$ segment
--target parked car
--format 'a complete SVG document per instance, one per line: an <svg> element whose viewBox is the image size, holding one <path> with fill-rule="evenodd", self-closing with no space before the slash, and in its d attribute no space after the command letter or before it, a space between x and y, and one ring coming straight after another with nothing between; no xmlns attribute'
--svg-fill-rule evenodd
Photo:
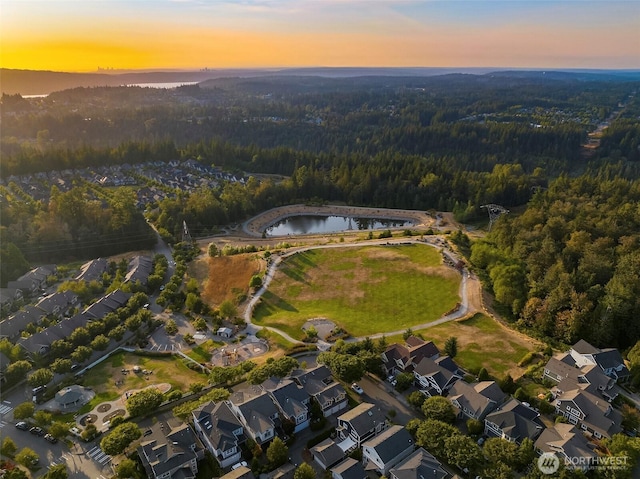
<svg viewBox="0 0 640 479"><path fill-rule="evenodd" d="M32 427L29 430L30 433L39 436L43 436L45 435L45 431L41 428L36 426Z"/></svg>
<svg viewBox="0 0 640 479"><path fill-rule="evenodd" d="M246 461L242 461L233 465L231 469L234 470L235 470L243 466L248 467L248 465Z"/></svg>
<svg viewBox="0 0 640 479"><path fill-rule="evenodd" d="M356 383L354 383L351 385L351 389L357 393L357 394L362 395L364 392L362 388Z"/></svg>
<svg viewBox="0 0 640 479"><path fill-rule="evenodd" d="M27 423L23 421L21 421L17 423L16 422L15 426L17 429L25 431L29 430L29 427Z"/></svg>
<svg viewBox="0 0 640 479"><path fill-rule="evenodd" d="M57 443L58 441L59 440L50 434L45 434L44 439L53 444Z"/></svg>

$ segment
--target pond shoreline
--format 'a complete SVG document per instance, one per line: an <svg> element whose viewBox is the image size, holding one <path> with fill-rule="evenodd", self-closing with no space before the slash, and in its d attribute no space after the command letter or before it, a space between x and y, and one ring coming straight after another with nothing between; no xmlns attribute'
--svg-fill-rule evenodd
<svg viewBox="0 0 640 479"><path fill-rule="evenodd" d="M330 205L311 206L300 204L275 208L259 214L243 224L243 231L250 236L261 237L264 231L271 226L289 217L296 216L338 216L354 218L364 218L386 220L411 221L414 227L431 227L436 222L426 211L361 207Z"/></svg>

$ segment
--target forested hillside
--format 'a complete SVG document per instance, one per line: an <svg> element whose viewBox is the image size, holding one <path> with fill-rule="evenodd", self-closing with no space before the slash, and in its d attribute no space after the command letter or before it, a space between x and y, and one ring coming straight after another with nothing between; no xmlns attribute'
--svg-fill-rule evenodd
<svg viewBox="0 0 640 479"><path fill-rule="evenodd" d="M415 77L320 78L312 77L225 78L171 90L130 87L77 88L34 99L4 94L1 106L0 153L2 157L1 224L2 282L25 266L19 255L33 262L91 255L145 246L153 236L141 213L142 208L166 237L178 237L184 219L196 235L212 234L217 228L274 206L312 200L339 201L355 205L454 211L458 221L483 221L482 205L495 202L513 211L496 222L488 237L471 248L471 259L495 293L498 304L512 320L568 343L581 336L596 344L626 347L639 338L638 301L640 269L639 244L640 103L636 94L640 83L630 78L504 72L500 74ZM189 161L233 173L235 180L215 180L215 186L198 186L196 178L186 190L133 166ZM125 185L99 186L111 175L122 174L118 168L128 168ZM258 180L250 175L261 173L284 175L284 180ZM48 172L54 170L79 175L72 183ZM135 194L144 189L154 192L142 206ZM47 193L36 197L33 186Z"/></svg>

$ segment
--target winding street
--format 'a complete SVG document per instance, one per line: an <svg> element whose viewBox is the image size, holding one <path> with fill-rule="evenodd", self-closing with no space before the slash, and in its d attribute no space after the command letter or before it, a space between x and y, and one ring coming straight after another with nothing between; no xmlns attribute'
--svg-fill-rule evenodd
<svg viewBox="0 0 640 479"><path fill-rule="evenodd" d="M380 240L343 244L332 244L308 246L293 249L276 257L271 256L272 260L265 274L261 288L253 295L245 308L243 316L247 326L247 335L255 335L259 330L264 329L278 334L293 344L303 344L303 342L292 337L283 331L272 327L258 325L252 322L253 312L261 297L267 290L276 273L278 267L283 260L295 254L306 251L316 249L355 247L361 247L367 245L408 244L427 244L442 251L440 247L425 241L413 240L405 238ZM479 280L464 267L461 272L462 276L459 293L461 301L457 309L435 321L412 326L413 331L421 330L461 318L482 310L480 299L481 286ZM390 331L367 336L372 339L388 335L403 334L404 330ZM444 253L453 260L458 260L455 254L449 250ZM321 349L328 348L328 344L320 341L318 345ZM349 338L349 341L360 341L366 337Z"/></svg>

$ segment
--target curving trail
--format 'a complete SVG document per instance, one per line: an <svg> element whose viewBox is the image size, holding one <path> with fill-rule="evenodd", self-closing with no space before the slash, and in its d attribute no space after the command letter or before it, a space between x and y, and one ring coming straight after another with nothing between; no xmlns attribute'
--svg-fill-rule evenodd
<svg viewBox="0 0 640 479"><path fill-rule="evenodd" d="M410 243L417 244L427 244L442 251L442 248L426 241L414 240L403 238L399 239L371 240L352 243L337 243L322 245L318 245L295 248L273 258L265 274L262 287L253 295L245 308L243 316L247 326L247 334L252 335L263 328L280 335L294 344L305 344L292 337L283 331L273 327L257 325L251 321L255 307L273 279L278 267L283 260L297 253L315 249L320 249L354 247L360 247L364 245L377 245ZM435 321L414 326L411 329L416 331L439 325L449 321L460 319L484 310L481 301L481 282L464 267L461 272L462 276L459 292L461 301L457 309ZM372 338L378 338L384 335L390 335L403 334L404 330L379 333L367 337ZM455 253L447 249L444 253L455 262L459 259ZM329 344L324 342L318 342L319 349L328 349ZM366 337L354 337L347 341L360 341Z"/></svg>

